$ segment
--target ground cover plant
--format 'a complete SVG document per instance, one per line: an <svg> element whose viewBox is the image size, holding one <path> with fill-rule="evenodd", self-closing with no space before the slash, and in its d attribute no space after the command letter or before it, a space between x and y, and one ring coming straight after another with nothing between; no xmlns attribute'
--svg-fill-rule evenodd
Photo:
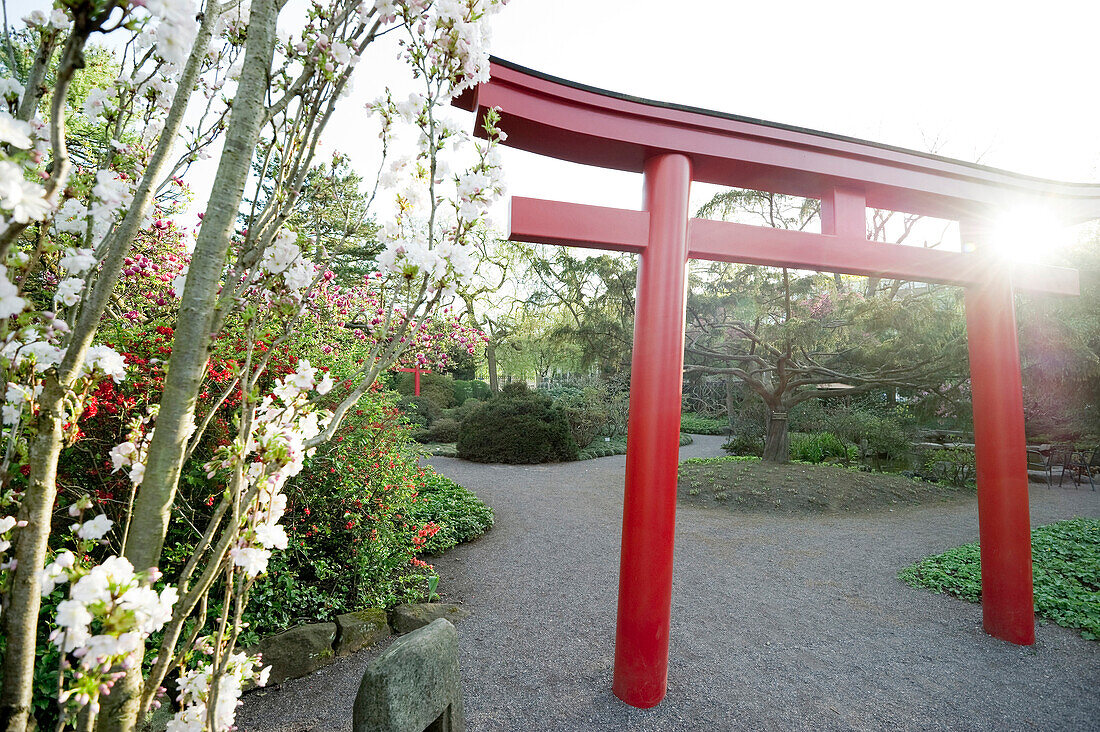
<svg viewBox="0 0 1100 732"><path fill-rule="evenodd" d="M627 440L626 435L607 438L599 437L588 446L579 452L577 460L584 460L617 455L625 455L627 451ZM679 443L682 447L693 443L692 435L685 433L681 433Z"/></svg>
<svg viewBox="0 0 1100 732"><path fill-rule="evenodd" d="M711 418L691 412L686 412L681 415L681 432L692 434L720 435L729 433L729 423L727 419L721 419Z"/></svg>
<svg viewBox="0 0 1100 732"><path fill-rule="evenodd" d="M682 461L679 470L678 495L680 500L694 505L721 506L736 511L758 511L789 514L836 512L864 512L974 496L973 489L955 487L894 475L864 472L833 465L797 463L785 465L768 462L752 456L729 456L716 458L695 458Z"/></svg>
<svg viewBox="0 0 1100 732"><path fill-rule="evenodd" d="M459 544L478 538L492 527L494 519L493 512L474 493L431 469L426 469L422 475L417 500L408 508L406 518L414 526L433 526L438 527L418 549L423 554L439 554Z"/></svg>
<svg viewBox="0 0 1100 732"><path fill-rule="evenodd" d="M1035 609L1038 616L1067 628L1079 629L1084 637L1091 640L1100 640L1100 519L1077 518L1034 528L1032 532L1032 551ZM980 555L979 545L973 542L930 557L903 569L898 578L912 586L945 593L976 603L981 599Z"/></svg>

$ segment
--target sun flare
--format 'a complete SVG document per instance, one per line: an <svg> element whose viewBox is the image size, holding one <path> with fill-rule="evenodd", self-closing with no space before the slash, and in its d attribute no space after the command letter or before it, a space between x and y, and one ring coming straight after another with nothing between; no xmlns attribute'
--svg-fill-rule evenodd
<svg viewBox="0 0 1100 732"><path fill-rule="evenodd" d="M1000 257L1011 261L1036 263L1049 261L1050 255L1063 249L1070 243L1071 231L1050 210L1039 207L1019 206L1004 213L994 224L991 239L991 248Z"/></svg>

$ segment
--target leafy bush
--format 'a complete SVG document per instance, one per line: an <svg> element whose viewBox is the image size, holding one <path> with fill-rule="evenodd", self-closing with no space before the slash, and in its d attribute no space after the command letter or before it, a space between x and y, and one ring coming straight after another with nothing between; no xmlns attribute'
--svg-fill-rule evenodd
<svg viewBox="0 0 1100 732"><path fill-rule="evenodd" d="M735 456L760 457L763 455L764 443L763 438L758 435L743 431L737 431L731 435L729 440L723 445L723 449Z"/></svg>
<svg viewBox="0 0 1100 732"><path fill-rule="evenodd" d="M268 574L255 583L244 618L251 624L242 642L246 645L302 621L328 620L338 614L368 607L385 607L425 599L428 578L435 572L418 554L436 553L481 534L492 524L492 512L470 492L419 464L401 415L387 395L369 392L350 422L341 429L334 441L320 447L299 475L287 483L288 507L283 521L289 538L287 550L272 555ZM180 540L169 554L182 562L187 544Z"/></svg>
<svg viewBox="0 0 1100 732"><path fill-rule="evenodd" d="M1100 605L1097 601L1097 593L1100 586L1100 519L1078 518L1035 528L1032 532L1032 552L1035 610L1038 615L1064 627L1080 629L1085 639L1100 640ZM946 593L973 602L979 601L981 596L980 553L978 544L967 544L925 559L902 570L898 577L911 586Z"/></svg>
<svg viewBox="0 0 1100 732"><path fill-rule="evenodd" d="M681 415L681 431L687 433L711 435L719 435L728 434L730 430L728 420L724 419L711 418L689 412L686 412Z"/></svg>
<svg viewBox="0 0 1100 732"><path fill-rule="evenodd" d="M428 443L452 443L457 442L460 434L460 422L454 418L445 416L435 421L429 428L417 432L416 437L418 441Z"/></svg>
<svg viewBox="0 0 1100 732"><path fill-rule="evenodd" d="M890 459L900 459L909 455L912 450L913 433L911 428L903 424L900 420L890 417L878 417L869 420L865 437L870 450L872 454Z"/></svg>
<svg viewBox="0 0 1100 732"><path fill-rule="evenodd" d="M462 380L456 379L454 382L454 405L461 406L469 399L474 399L483 400L489 397L491 393L490 387L486 382L478 380Z"/></svg>
<svg viewBox="0 0 1100 732"><path fill-rule="evenodd" d="M433 373L422 373L420 378L421 392L420 397L430 400L440 410L455 406L455 382L451 376ZM404 396L414 396L415 383L414 374L407 372L399 372L394 380L394 389Z"/></svg>
<svg viewBox="0 0 1100 732"><path fill-rule="evenodd" d="M550 397L528 391L525 384L509 384L497 395L478 407L463 420L457 446L459 457L478 462L493 462L526 464L545 462L575 460L578 452L569 424L562 411L553 409Z"/></svg>
<svg viewBox="0 0 1100 732"><path fill-rule="evenodd" d="M405 396L398 401L397 406L405 415L410 424L426 428L430 426L443 415L443 410L432 400L423 396Z"/></svg>
<svg viewBox="0 0 1100 732"><path fill-rule="evenodd" d="M891 410L887 413L864 408L854 409L831 409L827 415L829 430L845 443L860 447L862 457L872 457L898 460L909 456L912 451L914 431L909 419L895 410Z"/></svg>
<svg viewBox="0 0 1100 732"><path fill-rule="evenodd" d="M593 440L607 425L610 415L610 411L605 400L605 393L598 389L591 387L561 395L554 403L554 407L562 412L569 424L572 436L578 448L584 448L591 444Z"/></svg>
<svg viewBox="0 0 1100 732"><path fill-rule="evenodd" d="M924 468L937 479L954 487L965 487L974 481L976 476L975 455L973 449L959 448L940 448L931 450L924 457Z"/></svg>
<svg viewBox="0 0 1100 732"><path fill-rule="evenodd" d="M791 433L790 440L790 459L811 463L821 463L832 458L847 462L851 456L848 449L837 436L829 432L809 433Z"/></svg>
<svg viewBox="0 0 1100 732"><path fill-rule="evenodd" d="M483 401L477 398L469 398L462 404L451 409L445 411L443 416L451 418L458 422L462 421L471 413L481 406Z"/></svg>
<svg viewBox="0 0 1100 732"><path fill-rule="evenodd" d="M424 476L416 501L407 511L407 518L416 525L436 525L440 529L425 542L420 551L426 554L438 554L460 543L472 540L482 535L492 527L494 519L492 510L470 491L434 471L430 471Z"/></svg>

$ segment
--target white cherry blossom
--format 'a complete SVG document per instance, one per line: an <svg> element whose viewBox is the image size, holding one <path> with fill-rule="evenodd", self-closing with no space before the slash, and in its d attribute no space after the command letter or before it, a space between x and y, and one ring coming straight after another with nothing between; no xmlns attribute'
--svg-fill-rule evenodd
<svg viewBox="0 0 1100 732"><path fill-rule="evenodd" d="M113 521L107 518L106 514L101 514L84 523L76 533L82 539L97 541L105 536L113 525Z"/></svg>

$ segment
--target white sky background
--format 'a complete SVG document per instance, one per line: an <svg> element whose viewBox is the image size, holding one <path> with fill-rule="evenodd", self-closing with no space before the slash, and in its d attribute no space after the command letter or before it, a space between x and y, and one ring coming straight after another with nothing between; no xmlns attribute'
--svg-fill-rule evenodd
<svg viewBox="0 0 1100 732"><path fill-rule="evenodd" d="M750 3L725 0L513 0L492 21L494 55L566 79L632 95L691 105L921 150L936 148L940 154L1042 177L1100 183L1100 96L1095 87L1095 34L1100 25L1100 4L1086 0L1049 0L1044 3L926 0L920 3L784 0ZM504 148L505 171L510 194L631 208L641 206L641 176L566 163ZM377 125L362 109L389 83L401 99L412 89L391 35L370 49L356 73L352 96L329 124L324 145L347 152L367 180L373 180L378 154ZM41 0L10 0L8 10L13 25L31 8L49 6ZM192 172L191 181L199 190L212 174L215 160ZM715 187L698 185L693 192L694 208L709 198ZM493 214L500 227L507 221L503 203ZM456 110L468 129L473 119Z"/></svg>
<svg viewBox="0 0 1100 732"><path fill-rule="evenodd" d="M1100 3L1060 0L1044 3L927 0L921 3L785 0L752 3L723 0L512 0L492 21L494 55L539 71L617 92L722 111L946 155L1036 176L1073 181L1100 182L1100 98L1094 87L1096 29L1100 27ZM510 194L628 208L641 207L640 175L571 164L504 147L505 172ZM406 77L394 59L394 47L379 43L357 73L355 99L333 122L327 139L372 172L376 163L373 129L359 110L388 83L396 87ZM717 187L697 184L693 189L693 210L711 197ZM939 236L942 226L916 232L914 243ZM505 204L493 211L496 224L506 226Z"/></svg>

